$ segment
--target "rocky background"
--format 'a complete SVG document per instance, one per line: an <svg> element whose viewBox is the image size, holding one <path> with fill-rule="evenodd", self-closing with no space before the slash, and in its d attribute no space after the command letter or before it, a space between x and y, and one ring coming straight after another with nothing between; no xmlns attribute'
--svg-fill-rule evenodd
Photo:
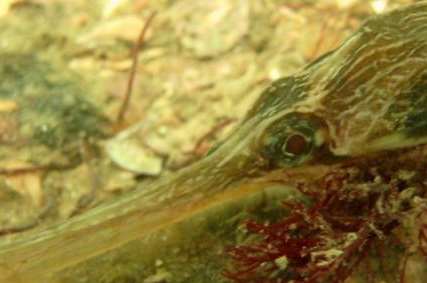
<svg viewBox="0 0 427 283"><path fill-rule="evenodd" d="M324 53L335 48L368 17L416 1L408 0L318 0L160 0L156 1L142 0L1 0L0 8L0 235L11 237L20 232L70 218L136 187L137 183L148 181L183 167L201 157L216 143L227 136L242 118L264 87L277 78L289 75ZM132 51L144 26L150 17L150 22L140 49L132 96L123 120L116 119L125 96L134 57ZM143 282L169 282L166 275Z"/></svg>

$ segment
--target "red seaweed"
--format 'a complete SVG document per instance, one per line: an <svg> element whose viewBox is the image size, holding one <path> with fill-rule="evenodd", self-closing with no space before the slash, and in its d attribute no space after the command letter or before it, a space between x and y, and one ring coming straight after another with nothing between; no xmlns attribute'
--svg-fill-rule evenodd
<svg viewBox="0 0 427 283"><path fill-rule="evenodd" d="M257 236L257 240L238 246L230 247L227 251L233 262L233 267L224 272L224 276L237 283L286 283L345 282L363 260L367 266L366 279L374 283L375 273L370 266L369 257L375 250L380 260L380 265L384 265L382 259L386 257L383 250L392 247L402 248L403 244L393 232L400 224L402 213L410 211L407 194L403 192L410 186L403 181L384 172L381 175L378 171L366 172L347 170L337 170L313 185L301 184L298 188L312 200L310 205L297 202L288 202L283 205L288 212L286 217L275 223L260 223L250 220L245 223L247 232ZM427 257L427 223L420 224L418 250ZM400 282L405 283L404 276L407 257L403 257L400 263ZM399 278L398 274L393 278Z"/></svg>

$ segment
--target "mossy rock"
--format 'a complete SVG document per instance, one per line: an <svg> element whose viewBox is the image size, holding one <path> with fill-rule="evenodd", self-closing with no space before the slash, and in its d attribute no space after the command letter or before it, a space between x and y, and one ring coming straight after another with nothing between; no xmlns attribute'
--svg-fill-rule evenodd
<svg viewBox="0 0 427 283"><path fill-rule="evenodd" d="M66 65L60 66L39 59L36 55L28 54L12 54L0 54L0 102L17 105L12 109L0 112L1 119L9 125L0 137L0 144L28 149L32 147L43 148L47 151L55 151L68 152L80 144L82 140L94 140L107 136L109 122L97 107L87 99L93 90L79 75L67 69ZM29 159L34 159L34 154L25 153L25 156L33 156ZM1 151L4 146L0 146L0 159L2 156Z"/></svg>

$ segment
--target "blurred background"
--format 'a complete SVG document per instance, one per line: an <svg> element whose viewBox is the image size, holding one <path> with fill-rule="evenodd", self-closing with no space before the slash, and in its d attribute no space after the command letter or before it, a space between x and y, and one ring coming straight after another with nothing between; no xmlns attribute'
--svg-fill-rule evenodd
<svg viewBox="0 0 427 283"><path fill-rule="evenodd" d="M171 171L176 171L205 155L212 146L227 136L243 117L263 89L273 80L289 75L326 52L334 49L368 17L415 1L405 0L180 0L0 0L0 235L11 238L16 233L68 219L112 198ZM138 64L131 98L122 120L116 119L124 100L134 57L132 51L144 26L150 17L145 36L138 51ZM146 282L170 282L161 276Z"/></svg>

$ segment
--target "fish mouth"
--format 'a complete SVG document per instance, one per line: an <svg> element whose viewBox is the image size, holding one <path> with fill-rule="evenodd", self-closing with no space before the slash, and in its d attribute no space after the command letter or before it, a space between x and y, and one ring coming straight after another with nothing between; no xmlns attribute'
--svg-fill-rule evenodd
<svg viewBox="0 0 427 283"><path fill-rule="evenodd" d="M228 159L229 145L225 145L200 161L178 172L147 184L128 194L121 196L113 201L94 208L63 223L56 224L42 231L30 231L14 236L13 241L0 240L0 282L50 282L47 276L77 265L86 261L122 247L128 243L143 238L153 232L192 217L209 209L227 202L242 199L272 186L293 184L295 180L306 178L314 178L327 171L327 166L310 166L291 169L263 170L264 163L254 155L249 155L244 151Z"/></svg>
<svg viewBox="0 0 427 283"><path fill-rule="evenodd" d="M45 274L56 273L107 253L113 250L119 250L128 243L142 238L157 230L190 218L209 209L232 200L238 200L262 191L269 187L280 185L294 186L299 183L317 180L343 163L325 163L323 159L324 155L317 156L308 162L295 166L286 166L279 168L272 168L270 163L259 151L258 137L260 132L256 131L259 120L253 119L246 122L219 147L201 160L178 172L147 184L141 184L138 189L71 219L48 228L41 232L33 231L16 236L12 242L0 241L0 282L20 282L49 283Z"/></svg>
<svg viewBox="0 0 427 283"><path fill-rule="evenodd" d="M209 209L230 201L238 201L272 186L295 186L302 182L315 182L336 168L350 166L352 161L363 167L366 160L384 160L385 157L372 156L362 157L332 164L307 164L299 167L268 170L261 166L266 164L257 159L256 155L237 154L230 158L226 156L229 152L227 144L200 161L176 173L146 185L109 203L104 204L69 220L46 229L42 232L32 231L16 236L12 242L5 240L0 241L0 282L21 282L48 283L47 275L78 265L90 259L99 257L113 250L119 250L128 243L143 238L153 232L190 218ZM394 155L399 158L401 151ZM424 156L427 151L424 145ZM391 154L386 154L387 159Z"/></svg>
<svg viewBox="0 0 427 283"><path fill-rule="evenodd" d="M329 163L322 162L323 154L301 165L276 168L272 168L267 159L260 154L256 137L260 133L254 130L255 122L250 121L244 125L215 150L204 158L188 167L148 184L141 184L138 189L71 219L48 228L41 232L31 231L16 236L12 242L0 241L0 282L20 282L49 283L45 276L80 264L93 258L97 258L113 250L119 250L130 242L141 239L155 231L183 221L229 201L238 201L273 186L295 186L300 183L317 180L341 164L341 162Z"/></svg>

